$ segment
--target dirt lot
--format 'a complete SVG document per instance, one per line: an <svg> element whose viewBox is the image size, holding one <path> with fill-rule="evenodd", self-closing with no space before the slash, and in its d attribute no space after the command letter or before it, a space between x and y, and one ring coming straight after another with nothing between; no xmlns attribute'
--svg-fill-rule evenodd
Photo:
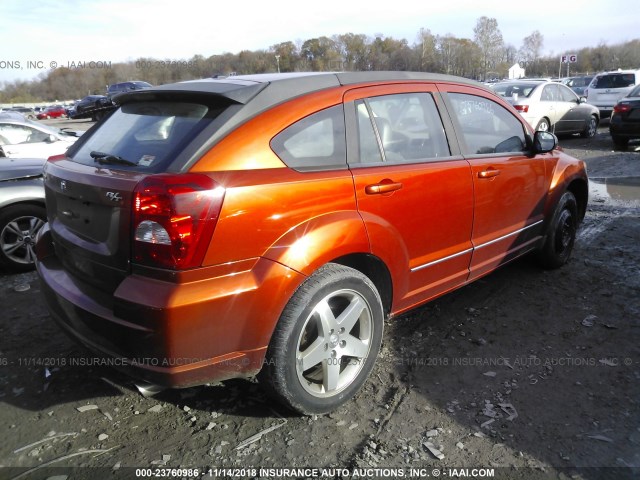
<svg viewBox="0 0 640 480"><path fill-rule="evenodd" d="M496 478L539 478L614 479L640 476L640 154L632 143L628 152L613 152L606 124L594 139L567 138L560 142L569 153L587 161L592 184L590 205L570 264L557 271L543 271L527 258L387 324L382 354L371 378L357 398L330 416L296 417L267 400L257 384L240 381L164 393L145 399L127 378L106 367L92 364L92 357L63 334L48 316L35 274L11 275L0 271L0 302L3 312L0 323L0 478L136 478L136 468L199 468L198 476L210 469L254 467L339 469L325 472L324 478L368 478L489 476L491 468ZM324 472L213 471L215 478L313 478ZM196 473L156 471L164 476L194 478ZM425 445L428 440L445 457L441 459Z"/></svg>

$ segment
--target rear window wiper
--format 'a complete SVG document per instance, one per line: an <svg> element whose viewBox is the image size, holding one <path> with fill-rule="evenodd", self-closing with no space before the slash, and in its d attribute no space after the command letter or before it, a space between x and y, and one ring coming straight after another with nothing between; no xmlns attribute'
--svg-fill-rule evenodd
<svg viewBox="0 0 640 480"><path fill-rule="evenodd" d="M132 162L119 156L102 152L95 151L91 151L90 156L97 162L102 165L105 164L117 164L131 166L137 166L137 163Z"/></svg>

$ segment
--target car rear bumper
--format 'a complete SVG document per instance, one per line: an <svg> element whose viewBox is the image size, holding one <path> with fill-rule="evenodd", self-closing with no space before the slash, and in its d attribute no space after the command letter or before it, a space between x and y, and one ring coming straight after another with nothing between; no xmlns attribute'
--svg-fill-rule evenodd
<svg viewBox="0 0 640 480"><path fill-rule="evenodd" d="M101 365L110 365L136 378L167 387L184 387L233 378L249 377L258 373L262 366L269 339L286 301L304 277L273 261L257 258L206 269L207 277L198 281L175 283L134 274L127 276L111 298L67 274L53 251L46 246L48 230L39 237L37 267L45 297L52 316L64 331L94 352Z"/></svg>
<svg viewBox="0 0 640 480"><path fill-rule="evenodd" d="M590 103L595 107L598 108L600 115L601 118L607 118L611 116L613 112L614 103L608 104L610 103L600 103L602 104L587 102Z"/></svg>
<svg viewBox="0 0 640 480"><path fill-rule="evenodd" d="M640 138L640 121L636 122L623 122L617 121L615 115L611 121L609 129L611 134L618 137L622 137L631 139Z"/></svg>

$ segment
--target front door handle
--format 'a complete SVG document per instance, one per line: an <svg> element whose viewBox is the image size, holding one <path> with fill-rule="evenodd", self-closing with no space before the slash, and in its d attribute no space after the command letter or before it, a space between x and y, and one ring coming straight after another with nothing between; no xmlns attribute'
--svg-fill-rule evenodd
<svg viewBox="0 0 640 480"><path fill-rule="evenodd" d="M490 169L483 171L478 172L478 177L482 179L490 178L498 176L501 172L497 169L490 168Z"/></svg>
<svg viewBox="0 0 640 480"><path fill-rule="evenodd" d="M403 184L399 182L394 182L389 179L385 179L380 182L376 184L368 185L365 188L365 192L370 195L379 194L388 194L400 189L403 187Z"/></svg>

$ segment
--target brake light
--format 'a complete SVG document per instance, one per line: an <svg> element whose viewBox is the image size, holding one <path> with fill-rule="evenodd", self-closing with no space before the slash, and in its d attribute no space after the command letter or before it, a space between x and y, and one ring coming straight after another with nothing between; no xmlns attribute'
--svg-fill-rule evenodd
<svg viewBox="0 0 640 480"><path fill-rule="evenodd" d="M225 189L205 174L187 174L160 174L146 177L135 187L133 209L133 262L144 265L175 270L194 268L201 265L207 250L221 210Z"/></svg>
<svg viewBox="0 0 640 480"><path fill-rule="evenodd" d="M631 110L631 105L628 103L620 103L615 105L613 109L615 113L622 113L627 112Z"/></svg>
<svg viewBox="0 0 640 480"><path fill-rule="evenodd" d="M529 106L527 105L514 105L515 109L520 112L525 113L529 112L528 111Z"/></svg>
<svg viewBox="0 0 640 480"><path fill-rule="evenodd" d="M66 159L66 154L58 154L60 155L49 156L47 160L52 162Z"/></svg>

